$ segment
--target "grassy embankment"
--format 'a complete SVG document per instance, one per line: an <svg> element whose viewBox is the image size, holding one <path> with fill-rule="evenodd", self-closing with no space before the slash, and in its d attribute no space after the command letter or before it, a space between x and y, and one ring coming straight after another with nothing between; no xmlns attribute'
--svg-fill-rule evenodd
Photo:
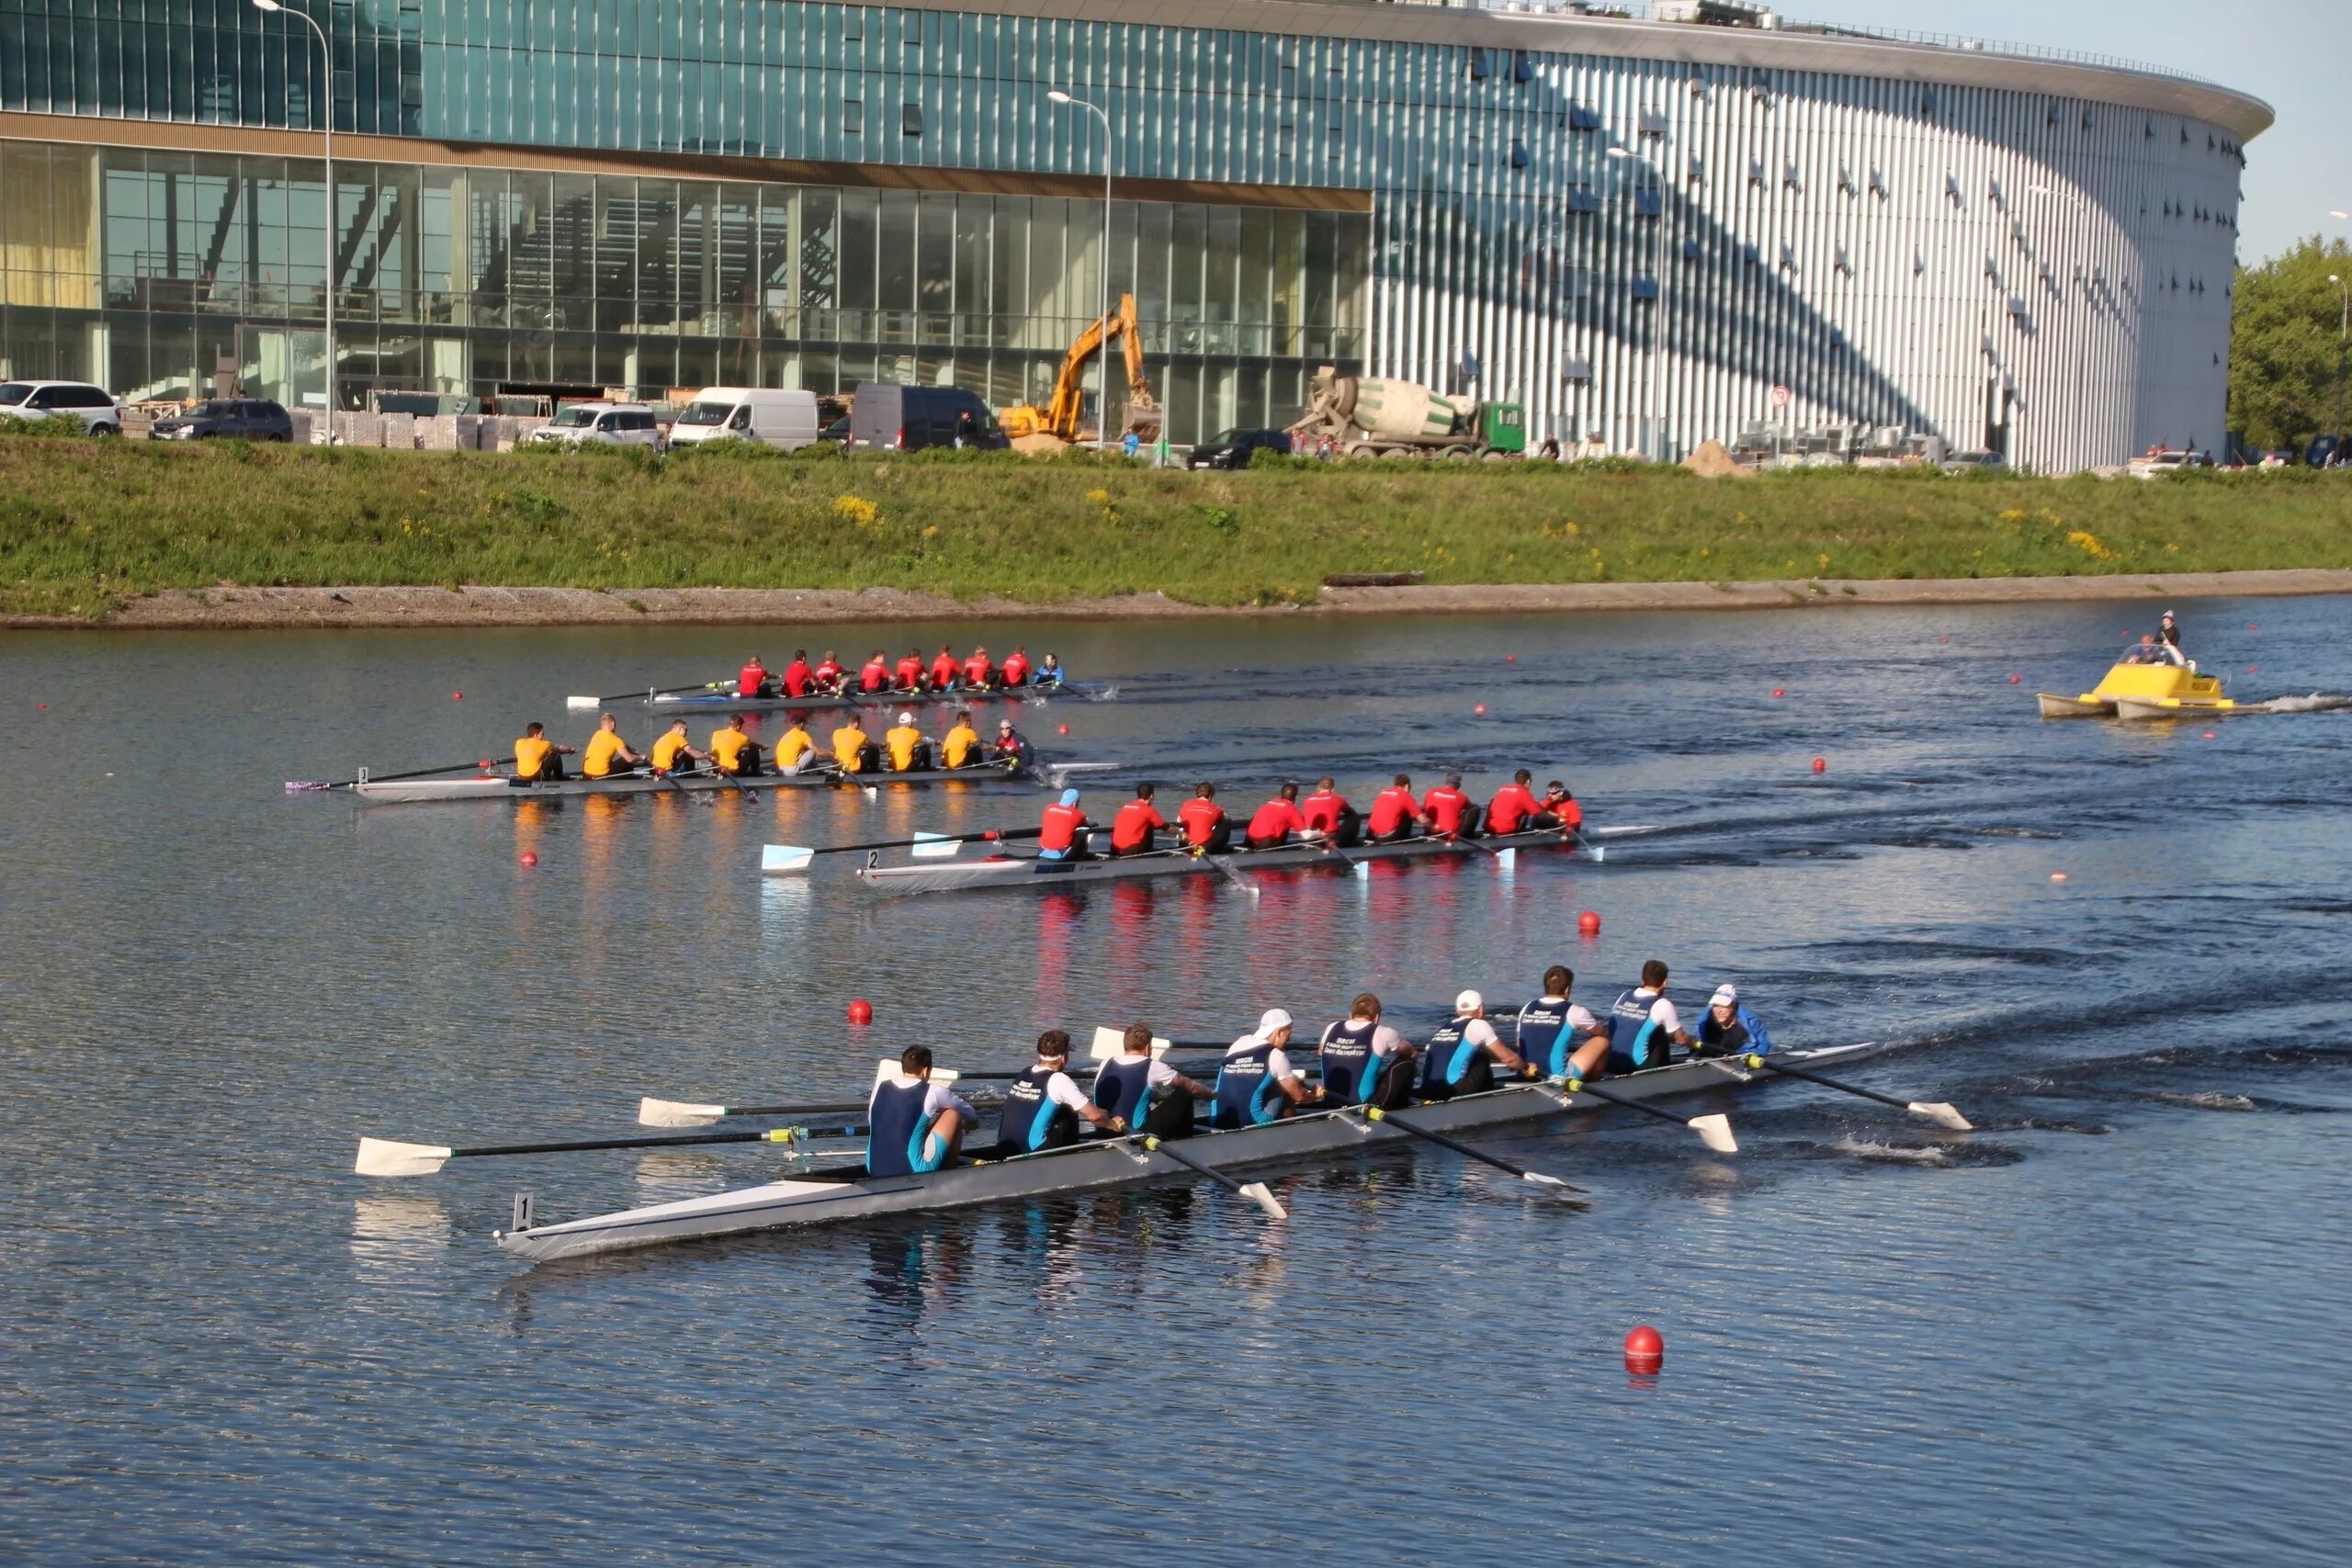
<svg viewBox="0 0 2352 1568"><path fill-rule="evenodd" d="M897 587L967 597L990 592L1036 603L1157 589L1191 603L1230 604L1306 599L1329 572L1420 571L1433 583L1986 577L2352 565L2352 474L2193 475L2154 483L1818 470L1711 482L1672 468L1431 464L1284 465L1232 474L1188 474L1084 457L1046 461L955 453L906 457L420 454L0 437L0 611L98 616L131 594L221 585L476 584L588 587Z"/></svg>

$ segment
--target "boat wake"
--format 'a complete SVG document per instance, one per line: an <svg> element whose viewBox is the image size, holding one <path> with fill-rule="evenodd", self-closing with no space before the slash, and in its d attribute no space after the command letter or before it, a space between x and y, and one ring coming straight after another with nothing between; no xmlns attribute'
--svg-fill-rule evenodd
<svg viewBox="0 0 2352 1568"><path fill-rule="evenodd" d="M1119 688L1114 683L1103 686L1097 690L1089 691L1086 694L1087 700L1091 702L1102 702L1116 700L1119 694Z"/></svg>
<svg viewBox="0 0 2352 1568"><path fill-rule="evenodd" d="M1952 1162L1951 1151L1942 1145L1897 1145L1862 1137L1846 1136L1833 1141L1825 1147L1828 1152L1853 1158L1924 1166L1950 1166Z"/></svg>
<svg viewBox="0 0 2352 1568"><path fill-rule="evenodd" d="M2197 1092L2151 1091L2145 1098L2157 1102L2204 1110L2235 1111L2251 1111L2256 1109L2256 1103L2251 1097L2213 1091Z"/></svg>
<svg viewBox="0 0 2352 1568"><path fill-rule="evenodd" d="M2284 714L2332 711L2352 708L2352 695L2314 694L2304 696L2283 696L2247 705L2247 711Z"/></svg>

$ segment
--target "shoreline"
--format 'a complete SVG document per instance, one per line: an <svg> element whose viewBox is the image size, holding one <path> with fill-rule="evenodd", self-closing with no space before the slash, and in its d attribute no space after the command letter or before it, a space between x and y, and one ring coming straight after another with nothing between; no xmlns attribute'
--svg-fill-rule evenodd
<svg viewBox="0 0 2352 1568"><path fill-rule="evenodd" d="M1782 610L1825 607L2081 602L2121 599L2306 596L2352 592L2352 570L2311 568L2160 574L1854 581L1829 578L1734 582L1675 581L1322 588L1313 604L1193 605L1154 593L1034 604L993 596L969 600L894 590L646 589L638 591L469 586L232 587L163 591L127 601L104 619L16 615L0 618L6 629L240 629L548 626L618 625L715 626L994 620L1212 619L1291 615Z"/></svg>

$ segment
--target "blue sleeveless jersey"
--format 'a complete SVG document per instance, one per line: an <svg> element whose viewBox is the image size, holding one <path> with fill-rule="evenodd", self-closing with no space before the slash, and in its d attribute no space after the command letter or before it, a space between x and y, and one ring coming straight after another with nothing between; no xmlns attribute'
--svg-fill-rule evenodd
<svg viewBox="0 0 2352 1568"><path fill-rule="evenodd" d="M937 1118L924 1111L930 1085L917 1079L905 1083L885 1082L876 1087L869 1106L869 1137L865 1166L869 1176L902 1176L938 1169L945 1156L945 1145L933 1141L930 1132Z"/></svg>
<svg viewBox="0 0 2352 1568"><path fill-rule="evenodd" d="M1666 1065L1672 1043L1652 1017L1652 1010L1658 998L1657 992L1638 999L1634 990L1622 994L1612 1007L1610 1021L1611 1045L1609 1066L1613 1071L1638 1070Z"/></svg>
<svg viewBox="0 0 2352 1568"><path fill-rule="evenodd" d="M1212 1109L1211 1126L1221 1129L1266 1124L1278 1120L1283 1097L1268 1061L1274 1047L1263 1044L1225 1057L1218 1072Z"/></svg>
<svg viewBox="0 0 2352 1568"><path fill-rule="evenodd" d="M1562 1077L1567 1072L1569 1056L1575 1043L1567 1029L1570 1003L1565 999L1553 1000L1540 998L1526 1004L1520 1012L1515 1046L1520 1055L1533 1065L1547 1077Z"/></svg>
<svg viewBox="0 0 2352 1568"><path fill-rule="evenodd" d="M1372 1052L1372 1041L1380 1025L1375 1021L1348 1020L1332 1024L1324 1032L1317 1053L1324 1092L1330 1098L1351 1104L1366 1104L1376 1089L1382 1060Z"/></svg>
<svg viewBox="0 0 2352 1568"><path fill-rule="evenodd" d="M1073 1111L1050 1100L1046 1091L1053 1072L1035 1066L1008 1085L1000 1121L1000 1143L1022 1153L1034 1152L1071 1144L1077 1138L1077 1117Z"/></svg>
<svg viewBox="0 0 2352 1568"><path fill-rule="evenodd" d="M1137 1124L1148 1109L1151 1059L1148 1056L1133 1062L1116 1058L1104 1063L1098 1073L1092 1093L1094 1103L1112 1116L1123 1119L1130 1128Z"/></svg>
<svg viewBox="0 0 2352 1568"><path fill-rule="evenodd" d="M1431 1035L1425 1051L1422 1081L1423 1093L1441 1092L1460 1085L1481 1049L1465 1039L1468 1017L1455 1017Z"/></svg>

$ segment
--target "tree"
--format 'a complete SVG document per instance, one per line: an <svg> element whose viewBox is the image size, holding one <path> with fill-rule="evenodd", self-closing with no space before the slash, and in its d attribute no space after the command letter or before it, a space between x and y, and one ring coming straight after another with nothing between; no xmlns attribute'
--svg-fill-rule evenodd
<svg viewBox="0 0 2352 1568"><path fill-rule="evenodd" d="M2340 403L2345 349L2340 335L2345 296L2327 279L2332 273L2352 286L2352 254L2342 239L2326 242L2313 235L2278 257L2236 272L2228 398L2229 423L2254 447L2302 449L2315 434L2338 433L2344 418Z"/></svg>

